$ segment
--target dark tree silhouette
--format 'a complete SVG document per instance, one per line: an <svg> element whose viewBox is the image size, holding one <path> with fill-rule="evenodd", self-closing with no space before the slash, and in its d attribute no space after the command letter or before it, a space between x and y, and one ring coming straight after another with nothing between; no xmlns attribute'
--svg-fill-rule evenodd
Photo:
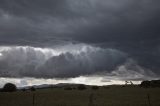
<svg viewBox="0 0 160 106"><path fill-rule="evenodd" d="M17 90L17 88L15 84L10 83L6 83L2 89L3 92L13 92Z"/></svg>
<svg viewBox="0 0 160 106"><path fill-rule="evenodd" d="M153 80L149 81L142 81L140 85L142 87L148 88L149 87L160 87L160 80Z"/></svg>
<svg viewBox="0 0 160 106"><path fill-rule="evenodd" d="M151 87L160 87L160 80L153 80L149 83L151 83Z"/></svg>
<svg viewBox="0 0 160 106"><path fill-rule="evenodd" d="M35 87L31 87L30 90L32 91L36 91Z"/></svg>
<svg viewBox="0 0 160 106"><path fill-rule="evenodd" d="M25 92L27 90L24 88L21 90Z"/></svg>
<svg viewBox="0 0 160 106"><path fill-rule="evenodd" d="M143 87L147 88L151 86L151 82L149 81L142 81L140 85L142 87Z"/></svg>
<svg viewBox="0 0 160 106"><path fill-rule="evenodd" d="M68 87L64 88L64 90L72 90L72 88L71 87Z"/></svg>
<svg viewBox="0 0 160 106"><path fill-rule="evenodd" d="M80 90L84 90L87 89L85 85L81 84L78 86L79 91Z"/></svg>
<svg viewBox="0 0 160 106"><path fill-rule="evenodd" d="M100 88L97 86L92 86L93 91L94 90L98 90Z"/></svg>

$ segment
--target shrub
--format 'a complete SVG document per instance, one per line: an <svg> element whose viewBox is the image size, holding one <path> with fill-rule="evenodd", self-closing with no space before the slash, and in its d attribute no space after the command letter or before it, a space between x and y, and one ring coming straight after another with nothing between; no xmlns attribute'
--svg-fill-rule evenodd
<svg viewBox="0 0 160 106"><path fill-rule="evenodd" d="M37 90L33 87L31 87L30 89L31 91L35 91Z"/></svg>
<svg viewBox="0 0 160 106"><path fill-rule="evenodd" d="M3 92L13 92L17 90L17 88L15 84L10 83L6 83L2 89Z"/></svg>
<svg viewBox="0 0 160 106"><path fill-rule="evenodd" d="M75 87L71 88L74 90L77 88Z"/></svg>
<svg viewBox="0 0 160 106"><path fill-rule="evenodd" d="M27 90L24 88L21 90L25 92Z"/></svg>
<svg viewBox="0 0 160 106"><path fill-rule="evenodd" d="M92 86L93 91L94 90L98 90L100 88L97 86Z"/></svg>
<svg viewBox="0 0 160 106"><path fill-rule="evenodd" d="M82 84L78 86L78 90L83 90L87 89L85 85Z"/></svg>
<svg viewBox="0 0 160 106"><path fill-rule="evenodd" d="M123 85L122 84L122 88L127 86Z"/></svg>
<svg viewBox="0 0 160 106"><path fill-rule="evenodd" d="M108 86L103 86L104 89L110 89L110 87Z"/></svg>
<svg viewBox="0 0 160 106"><path fill-rule="evenodd" d="M64 90L72 90L72 88L71 87L68 87L64 88Z"/></svg>

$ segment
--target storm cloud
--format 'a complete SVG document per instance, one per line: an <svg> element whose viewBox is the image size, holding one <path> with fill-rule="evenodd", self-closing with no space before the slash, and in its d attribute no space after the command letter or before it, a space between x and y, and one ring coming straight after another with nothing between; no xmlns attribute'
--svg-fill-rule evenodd
<svg viewBox="0 0 160 106"><path fill-rule="evenodd" d="M126 60L131 59L141 68L137 69L137 66L132 64L131 67L134 71L139 73L139 70L145 70L142 74L147 76L148 74L153 75L153 74L160 75L160 65L159 67L160 59L160 19L160 6L159 8L160 1L156 0L104 0L44 0L0 0L0 43L1 47L0 56L0 76L21 77L27 76L34 77L73 77L104 72L112 72L120 66L126 64ZM84 52L81 48L77 49L77 45L81 45L82 48L88 46L88 49ZM126 72L130 70L127 67ZM65 49L61 49L62 45ZM76 52L81 51L80 54ZM73 45L69 45L71 42Z"/></svg>
<svg viewBox="0 0 160 106"><path fill-rule="evenodd" d="M15 47L9 48L11 47L5 47L1 50L0 63L0 69L1 77L7 76L14 77L27 77L48 78L65 78L78 77L82 75L91 75L97 73L104 72L108 73L114 69L118 66L124 63L127 59L127 55L124 53L116 50L110 49L104 49L96 47L94 47L86 45L76 45L77 50L67 51L69 50L62 50L67 48L63 46L61 50L59 46L59 50L53 49L45 49L29 47Z"/></svg>

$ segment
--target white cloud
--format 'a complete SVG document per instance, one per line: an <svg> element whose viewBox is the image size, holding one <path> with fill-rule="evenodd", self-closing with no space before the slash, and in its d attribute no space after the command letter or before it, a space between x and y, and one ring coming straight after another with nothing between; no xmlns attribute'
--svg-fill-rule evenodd
<svg viewBox="0 0 160 106"><path fill-rule="evenodd" d="M122 80L118 80L114 79L108 81L104 80L106 81L103 81L103 77L101 76L80 76L80 77L65 79L45 79L29 78L20 78L22 79L18 78L0 78L0 87L1 89L4 85L5 84L9 82L15 84L16 84L17 87L31 86L34 85L49 84L67 83L81 84L92 85L100 85L98 86L107 85L118 84L122 84L126 83ZM134 84L138 84L142 81L133 81Z"/></svg>

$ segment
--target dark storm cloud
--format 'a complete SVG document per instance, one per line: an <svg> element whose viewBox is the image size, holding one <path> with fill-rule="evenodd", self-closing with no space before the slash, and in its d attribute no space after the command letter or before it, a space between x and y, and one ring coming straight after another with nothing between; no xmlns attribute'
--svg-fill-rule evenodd
<svg viewBox="0 0 160 106"><path fill-rule="evenodd" d="M78 0L61 0L63 1L53 0L55 1L49 0L44 1L42 0L37 0L33 1L29 0L2 0L0 4L1 14L1 34L3 40L7 42L8 38L14 39L23 39L31 41L33 39L37 41L44 39L44 43L49 38L56 38L60 36L63 37L71 38L74 40L91 43L100 43L108 41L109 42L125 42L127 43L131 41L133 42L136 41L140 42L143 40L145 41L150 39L157 39L159 32L158 28L159 24L159 1L143 0L139 1L135 0L124 0L120 1L116 0L100 0L102 1L94 0L88 0L84 1ZM16 44L16 41L12 42Z"/></svg>
<svg viewBox="0 0 160 106"><path fill-rule="evenodd" d="M159 75L160 73L158 70L160 69L159 62L160 54L159 50L160 46L160 19L160 6L159 8L160 0L95 0L43 0L2 0L0 2L0 45L17 45L26 46L24 45L43 47L51 47L57 44L65 44L69 42L80 42L103 47L104 49L109 48L117 49L126 53L141 66L147 69L151 70L155 73ZM53 57L50 61L54 60Z"/></svg>
<svg viewBox="0 0 160 106"><path fill-rule="evenodd" d="M86 45L75 45L78 47L76 47L72 45L69 46L73 46L72 49L74 48L78 50L68 50L70 47L63 47L59 50L53 49L47 49L28 47L3 47L0 52L1 52L0 59L0 76L3 77L8 77L6 76L15 77L33 77L42 78L40 77L47 78L62 78L77 77L81 75L91 75L97 73L103 72L107 72L107 73L111 71L116 67L123 64L127 59L127 55L124 53L116 50L110 49L103 49Z"/></svg>

